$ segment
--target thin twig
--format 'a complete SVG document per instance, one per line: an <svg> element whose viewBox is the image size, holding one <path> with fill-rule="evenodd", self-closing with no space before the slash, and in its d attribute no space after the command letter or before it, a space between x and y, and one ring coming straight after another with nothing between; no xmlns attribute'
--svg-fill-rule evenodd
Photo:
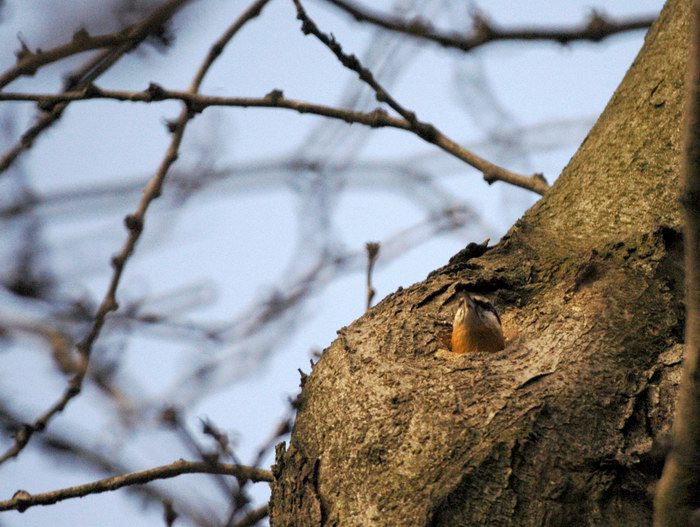
<svg viewBox="0 0 700 527"><path fill-rule="evenodd" d="M115 462L103 453L82 445L77 442L75 437L62 436L52 431L48 431L38 438L38 446L46 451L56 460L68 463L79 463L82 468L89 468L112 476L128 472L132 469L123 464ZM142 503L163 503L169 496L161 489L155 486L131 486L126 490L140 497ZM179 503L177 512L195 525L206 525L205 512L199 511L189 503ZM0 425L3 431L10 429L13 423L19 422L19 417L9 411L4 401L0 401Z"/></svg>
<svg viewBox="0 0 700 527"><path fill-rule="evenodd" d="M84 88L89 85L127 53L132 50L151 34L159 30L188 0L171 0L156 10L142 22L129 30L125 42L112 49L106 50L87 62L83 67L69 76L66 82L66 91ZM67 106L67 103L60 103L47 112L41 114L36 123L29 128L22 136L19 142L4 153L0 159L0 174L8 169L23 152L30 149L33 143L41 134L58 120Z"/></svg>
<svg viewBox="0 0 700 527"><path fill-rule="evenodd" d="M276 444L280 441L283 436L290 433L292 427L293 419L295 411L294 407L290 403L290 409L287 415L280 419L278 422L269 438L259 447L251 466L260 466L261 463L266 454L271 451Z"/></svg>
<svg viewBox="0 0 700 527"><path fill-rule="evenodd" d="M165 178L171 166L178 157L178 152L187 124L194 114L186 104L176 122L170 126L173 137L164 157L156 173L147 184L142 197L135 211L125 217L125 224L129 234L121 249L111 260L113 272L108 289L94 317L93 322L86 337L76 345L82 360L81 369L70 381L62 396L32 424L25 424L15 435L15 443L0 458L0 464L19 454L28 443L33 433L44 429L50 420L64 409L69 402L80 393L94 343L100 334L109 313L118 309L116 294L124 269L143 231L146 214L152 202L160 196ZM234 22L219 40L215 42L196 74L189 89L192 94L197 92L207 71L229 41L247 22L256 17L269 0L257 0ZM171 3L180 4L187 0L179 0Z"/></svg>
<svg viewBox="0 0 700 527"><path fill-rule="evenodd" d="M372 88L378 101L386 103L407 121L410 125L410 130L426 141L436 145L461 159L481 172L486 182L503 181L543 194L549 187L542 174L536 174L529 176L514 173L492 163L463 148L440 132L434 125L420 121L413 112L405 108L385 90L368 69L364 68L357 57L345 54L340 45L333 36L323 33L309 17L302 5L300 0L293 0L297 10L297 17L302 23L302 33L307 34L312 34L335 54L339 61L347 68L356 72L362 81Z"/></svg>
<svg viewBox="0 0 700 527"><path fill-rule="evenodd" d="M360 22L367 22L391 31L398 32L413 37L432 41L446 47L458 49L467 52L489 43L504 41L555 42L563 45L575 41L589 41L598 42L610 36L623 32L647 29L655 20L657 16L647 16L620 21L616 21L597 11L593 11L588 20L579 26L558 29L546 28L501 28L481 16L474 16L474 28L468 36L455 31L449 32L436 30L429 22L419 18L407 19L394 15L384 14L345 0L326 0L331 4L343 10Z"/></svg>
<svg viewBox="0 0 700 527"><path fill-rule="evenodd" d="M270 471L253 467L230 464L225 464L195 461L178 460L174 463L136 472L108 478L77 486L64 488L49 492L33 495L24 490L18 490L11 500L0 501L0 511L15 510L22 512L33 506L50 505L63 500L111 491L127 486L143 484L156 480L172 478L184 474L198 473L211 474L224 474L244 478L257 482L271 482L274 478Z"/></svg>
<svg viewBox="0 0 700 527"><path fill-rule="evenodd" d="M380 250L380 244L377 242L366 242L367 260L368 260L366 278L366 310L369 310L376 292L372 285L372 281L374 266Z"/></svg>
<svg viewBox="0 0 700 527"><path fill-rule="evenodd" d="M33 52L25 48L22 52L18 53L18 60L16 65L4 72L0 77L0 89L4 88L9 83L23 75L34 75L39 68L46 65L83 52L103 48L116 46L130 42L134 43L134 36L122 31L96 36L91 36L83 29L74 34L70 42L48 50L37 50Z"/></svg>
<svg viewBox="0 0 700 527"><path fill-rule="evenodd" d="M217 461L221 460L206 452L188 428L181 417L180 410L174 407L169 407L164 410L161 415L162 422L177 433L177 436L191 454L197 455L203 461ZM233 491L234 485L229 483L225 478L220 477L216 477L215 480L220 487L224 495L228 497ZM233 463L240 464L237 459L232 459Z"/></svg>
<svg viewBox="0 0 700 527"><path fill-rule="evenodd" d="M493 164L477 156L430 125L419 124L418 130L415 124L405 119L390 116L387 112L379 108L369 112L362 112L326 106L284 97L283 91L273 90L263 98L209 96L163 88L153 83L148 89L140 92L101 89L94 86L81 91L68 92L60 94L0 93L0 101L35 101L42 105L49 105L62 101L76 101L94 99L105 99L148 103L167 100L181 100L194 112L200 112L210 106L248 107L289 109L304 114L312 114L345 121L350 124L357 123L376 128L387 127L410 131L480 171L487 182L502 181L543 195L550 187L540 173L529 176L514 173ZM422 126L430 127L431 133L423 135L420 131Z"/></svg>
<svg viewBox="0 0 700 527"><path fill-rule="evenodd" d="M288 434L291 430L294 415L296 411L293 401L290 400L289 410L285 416L278 422L269 438L258 448L258 451L253 461L249 466L258 467L267 453L279 442L282 437ZM232 494L232 505L226 521L223 525L227 527L235 527L241 523L234 523L235 516L241 511L241 503L248 504L249 499L245 494L246 487L250 482L244 479L238 478L239 488ZM259 509L255 510L249 511L245 517L238 521L242 522L252 514L253 516L256 512L263 512Z"/></svg>

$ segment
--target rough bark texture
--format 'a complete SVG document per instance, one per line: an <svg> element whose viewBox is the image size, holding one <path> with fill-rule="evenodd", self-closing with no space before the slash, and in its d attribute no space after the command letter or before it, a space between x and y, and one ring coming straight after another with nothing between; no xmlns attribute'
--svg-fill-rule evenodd
<svg viewBox="0 0 700 527"><path fill-rule="evenodd" d="M341 332L305 381L290 447L279 449L271 505L272 526L288 526L635 525L651 524L651 484L658 478L659 466L649 460L654 438L668 430L679 377L683 334L683 290L681 216L678 204L680 133L684 74L688 50L688 0L671 0L650 32L642 51L592 131L550 192L517 223L496 247L477 257L467 248L422 282L393 294ZM509 344L503 352L446 360L436 356L462 290L477 291L491 297L500 309Z"/></svg>
<svg viewBox="0 0 700 527"><path fill-rule="evenodd" d="M681 200L684 206L684 229L686 308L685 349L682 378L673 427L672 446L666 460L663 476L657 486L655 500L654 523L655 527L700 526L700 381L700 295L700 0L693 1L691 23L691 57L689 64L684 137L682 188Z"/></svg>

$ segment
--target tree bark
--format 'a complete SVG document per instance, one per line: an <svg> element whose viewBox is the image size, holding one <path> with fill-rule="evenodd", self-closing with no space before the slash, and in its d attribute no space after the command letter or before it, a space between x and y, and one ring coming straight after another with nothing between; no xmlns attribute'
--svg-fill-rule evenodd
<svg viewBox="0 0 700 527"><path fill-rule="evenodd" d="M651 525L652 486L660 474L660 463L653 461L653 441L669 431L679 379L684 326L681 215L678 199L684 76L689 46L689 0L669 0L635 61L593 129L551 190L487 253L467 248L422 282L392 294L349 327L343 328L304 383L289 449L279 448L271 504L272 526L291 526L630 525ZM449 360L437 356L461 291L475 291L490 297L501 311L508 344L504 351Z"/></svg>
<svg viewBox="0 0 700 527"><path fill-rule="evenodd" d="M655 498L654 525L658 527L673 527L677 525L700 526L700 410L700 343L700 0L693 0L691 24L692 43L687 84L687 94L684 137L684 152L681 202L684 206L684 230L686 305L685 350L681 385L673 427L673 437L661 480L657 486Z"/></svg>

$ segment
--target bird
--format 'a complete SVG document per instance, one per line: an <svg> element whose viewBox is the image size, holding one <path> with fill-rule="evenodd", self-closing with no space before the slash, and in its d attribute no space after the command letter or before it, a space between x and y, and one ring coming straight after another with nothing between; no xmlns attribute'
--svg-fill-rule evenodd
<svg viewBox="0 0 700 527"><path fill-rule="evenodd" d="M452 353L461 355L476 352L496 352L505 348L505 341L499 315L496 309L488 299L479 295L465 294L462 299L455 313L451 338L451 349Z"/></svg>

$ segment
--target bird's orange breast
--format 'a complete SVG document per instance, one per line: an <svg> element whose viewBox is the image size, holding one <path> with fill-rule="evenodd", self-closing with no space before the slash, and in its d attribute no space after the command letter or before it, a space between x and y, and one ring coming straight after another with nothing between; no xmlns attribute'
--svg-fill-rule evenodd
<svg viewBox="0 0 700 527"><path fill-rule="evenodd" d="M451 340L451 351L456 354L463 354L475 352L494 352L504 349L505 345L504 339L501 331L484 327L485 328L474 329L465 324L458 324L453 329Z"/></svg>

